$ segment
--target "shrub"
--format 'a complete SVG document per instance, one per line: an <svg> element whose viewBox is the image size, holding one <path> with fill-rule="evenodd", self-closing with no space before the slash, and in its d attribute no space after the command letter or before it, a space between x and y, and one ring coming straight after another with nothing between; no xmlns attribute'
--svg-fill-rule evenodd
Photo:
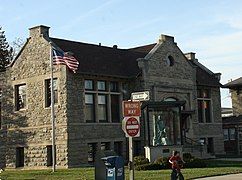
<svg viewBox="0 0 242 180"><path fill-rule="evenodd" d="M149 160L143 156L138 156L134 157L134 166L142 165L150 163L149 162Z"/></svg>
<svg viewBox="0 0 242 180"><path fill-rule="evenodd" d="M183 159L185 162L189 162L193 159L195 158L189 153L184 153L183 155Z"/></svg>
<svg viewBox="0 0 242 180"><path fill-rule="evenodd" d="M161 157L157 158L154 162L155 164L159 164L161 167L161 169L169 169L171 166L169 162L169 159L171 158L167 157Z"/></svg>
<svg viewBox="0 0 242 180"><path fill-rule="evenodd" d="M161 165L159 164L153 163L149 163L147 164L139 165L134 168L139 171L141 170L145 170L143 171L148 170L158 170L162 169Z"/></svg>
<svg viewBox="0 0 242 180"><path fill-rule="evenodd" d="M194 158L189 161L191 162L186 162L184 165L185 168L202 168L207 167L207 166L206 162L202 159L196 158Z"/></svg>

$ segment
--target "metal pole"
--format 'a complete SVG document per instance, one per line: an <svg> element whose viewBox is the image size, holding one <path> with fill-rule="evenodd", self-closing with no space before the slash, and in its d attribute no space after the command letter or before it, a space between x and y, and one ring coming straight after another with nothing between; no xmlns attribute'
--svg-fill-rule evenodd
<svg viewBox="0 0 242 180"><path fill-rule="evenodd" d="M51 75L51 79L50 83L51 87L51 114L52 130L52 172L55 172L56 168L55 166L56 164L56 159L55 142L55 122L54 105L54 94L53 77L53 63L52 50L52 46L50 42L50 61Z"/></svg>
<svg viewBox="0 0 242 180"><path fill-rule="evenodd" d="M134 180L134 171L133 156L133 138L131 137L129 137L129 167L130 165L129 169L130 171L129 172L130 180Z"/></svg>

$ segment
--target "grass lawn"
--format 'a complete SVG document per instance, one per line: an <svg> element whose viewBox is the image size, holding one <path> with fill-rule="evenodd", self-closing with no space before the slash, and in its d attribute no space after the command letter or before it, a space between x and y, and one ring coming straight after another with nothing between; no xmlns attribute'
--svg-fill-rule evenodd
<svg viewBox="0 0 242 180"><path fill-rule="evenodd" d="M86 180L90 180L94 179L94 168L77 168L73 169L68 169L58 170L54 173L51 172L51 170L6 170L0 174L0 180L19 180L23 179L34 180L34 179L39 180L45 180L49 179L58 180L69 180L73 179ZM194 179L194 178L210 176L221 175L235 173L242 173L242 162L235 162L221 161L209 160L209 166L212 166L207 168L203 168L183 169L182 171L185 179ZM140 180L170 180L170 174L171 170L153 170L151 171L135 171L135 179ZM126 179L128 179L128 172L126 169Z"/></svg>

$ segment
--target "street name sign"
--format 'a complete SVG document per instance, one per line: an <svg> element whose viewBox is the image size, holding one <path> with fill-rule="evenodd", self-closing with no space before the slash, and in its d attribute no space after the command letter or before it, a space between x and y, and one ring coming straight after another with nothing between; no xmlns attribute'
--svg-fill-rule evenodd
<svg viewBox="0 0 242 180"><path fill-rule="evenodd" d="M132 100L141 101L148 101L150 99L149 95L149 91L145 91L141 92L135 92L131 94L131 96Z"/></svg>

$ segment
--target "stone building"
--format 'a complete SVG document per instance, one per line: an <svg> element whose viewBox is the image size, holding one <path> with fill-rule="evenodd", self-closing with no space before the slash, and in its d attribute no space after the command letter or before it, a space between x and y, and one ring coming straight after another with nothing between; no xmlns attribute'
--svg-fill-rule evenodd
<svg viewBox="0 0 242 180"><path fill-rule="evenodd" d="M223 86L225 88L229 88L231 95L232 103L233 115L228 117L225 117L221 120L223 121L224 141L224 145L226 154L231 155L241 155L242 153L242 77L239 78L234 80L228 83Z"/></svg>
<svg viewBox="0 0 242 180"><path fill-rule="evenodd" d="M143 91L150 91L150 101L143 103L142 107L143 111L141 119L141 138L134 138L134 155L145 154L151 161L158 156L158 151L163 155L169 155L174 148L204 157L210 157L217 154L223 154L223 143L220 95L220 74L215 74L198 62L194 53L183 54L171 36L161 35L156 43L128 49L119 49L116 45L109 47L49 37L49 27L43 26L30 27L30 36L15 60L5 73L2 102L2 124L0 144L4 144L2 152L5 158L1 160L7 168L44 168L52 164L51 141L50 92L50 42L55 48L73 52L75 57L79 62L79 67L77 73L73 73L64 65L54 67L54 90L55 98L57 167L61 168L77 167L93 163L96 151L112 149L118 154L127 157L127 141L121 128L122 114L122 100L129 100L132 92Z"/></svg>

